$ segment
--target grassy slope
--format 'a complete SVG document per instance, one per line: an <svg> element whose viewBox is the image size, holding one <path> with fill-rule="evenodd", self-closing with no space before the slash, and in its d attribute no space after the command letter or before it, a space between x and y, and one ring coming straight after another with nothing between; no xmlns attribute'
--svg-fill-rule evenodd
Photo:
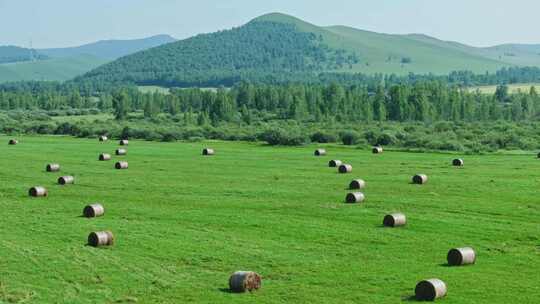
<svg viewBox="0 0 540 304"><path fill-rule="evenodd" d="M351 70L347 68L343 71L371 73L388 73L407 74L411 72L416 73L426 73L445 74L457 70L470 70L480 73L488 71L492 72L505 66L509 66L514 63L503 62L497 58L486 56L485 52L475 48L453 43L448 43L426 36L424 40L414 35L395 35L370 32L344 26L321 27L308 23L297 18L277 13L273 13L254 19L296 24L300 30L315 33L322 36L327 44L335 48L341 48L354 51L360 56L361 62ZM404 57L410 57L414 61L410 64L402 65L400 60ZM532 65L540 65L540 60L528 62Z"/></svg>
<svg viewBox="0 0 540 304"><path fill-rule="evenodd" d="M537 185L540 180L539 161L532 155L466 156L466 166L460 169L449 167L450 155L389 152L375 157L367 151L329 146L329 157L317 158L310 156L314 147L296 148L277 148L241 143L158 143L138 141L130 142L128 159L131 168L122 172L112 169L113 162L96 162L97 153L116 149L114 142L101 144L94 140L46 137L22 137L19 146L4 146L0 166L10 169L0 171L0 208L3 214L0 229L4 232L0 244L0 302L50 303L55 302L80 303L127 302L154 303L394 303L407 300L413 293L415 283L423 278L439 277L448 283L449 293L444 303L534 303L540 296L538 269L540 265L540 206L537 199ZM264 276L263 289L253 294L231 294L226 291L228 275L238 269L253 269ZM479 259L475 266L452 268L443 266L448 248L466 245L475 246ZM364 205L346 205L342 202L348 182L357 176L367 180L366 201ZM111 228L118 241L113 248L97 249L84 246L89 231ZM44 173L45 164L52 161L62 163L62 174L73 174L78 184L66 187L54 185L59 174ZM383 214L401 210L408 215L409 225L402 229L381 228ZM94 201L104 202L106 216L92 221L79 217L84 205ZM330 157L345 160L354 166L355 174L340 175L325 166ZM50 197L43 199L31 199L25 194L28 188L36 183L49 187ZM422 171L430 176L430 182L424 186L409 185L409 176ZM210 158L199 156L204 145L215 147L218 155Z"/></svg>
<svg viewBox="0 0 540 304"><path fill-rule="evenodd" d="M4 64L0 65L0 82L16 81L37 80L62 81L67 80L84 73L107 62L106 60L91 56L83 55L74 57L53 59L51 59L33 62L25 62L10 64Z"/></svg>

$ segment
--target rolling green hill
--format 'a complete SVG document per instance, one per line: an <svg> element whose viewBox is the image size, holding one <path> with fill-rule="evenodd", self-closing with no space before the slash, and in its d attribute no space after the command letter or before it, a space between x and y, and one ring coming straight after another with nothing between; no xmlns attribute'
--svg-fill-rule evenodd
<svg viewBox="0 0 540 304"><path fill-rule="evenodd" d="M259 17L240 27L211 34L204 34L125 57L90 72L77 80L101 83L130 82L142 85L187 86L206 86L227 85L246 79L255 81L298 80L324 72L364 73L369 74L380 73L404 75L411 73L422 74L446 74L452 71L467 70L477 73L493 72L504 67L519 66L540 66L540 56L534 52L534 46L515 47L512 53L503 46L491 48L477 48L454 42L447 42L423 35L393 35L365 31L343 26L320 27L284 14L273 13Z"/></svg>
<svg viewBox="0 0 540 304"><path fill-rule="evenodd" d="M176 40L168 35L160 35L147 38L131 40L109 40L101 41L76 47L32 50L23 48L8 46L0 47L0 82L22 81L33 80L60 81L68 80L85 73L103 64L123 56L171 42ZM34 52L33 58L36 61L30 61L30 52Z"/></svg>

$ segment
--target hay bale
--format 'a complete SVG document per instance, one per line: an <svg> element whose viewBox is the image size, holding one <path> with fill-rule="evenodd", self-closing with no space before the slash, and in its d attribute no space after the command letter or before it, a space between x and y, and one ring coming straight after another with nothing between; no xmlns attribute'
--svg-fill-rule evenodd
<svg viewBox="0 0 540 304"><path fill-rule="evenodd" d="M343 164L339 166L338 171L338 172L342 174L351 173L352 171L352 166L349 164Z"/></svg>
<svg viewBox="0 0 540 304"><path fill-rule="evenodd" d="M215 153L214 149L208 148L204 148L202 152L202 155L207 156L211 156L215 154Z"/></svg>
<svg viewBox="0 0 540 304"><path fill-rule="evenodd" d="M119 141L119 145L123 146L127 146L129 143L129 141L124 139Z"/></svg>
<svg viewBox="0 0 540 304"><path fill-rule="evenodd" d="M334 168L340 166L342 163L342 161L338 160L331 160L330 162L329 160L328 166Z"/></svg>
<svg viewBox="0 0 540 304"><path fill-rule="evenodd" d="M47 189L41 186L37 186L30 188L29 191L28 190L29 196L36 197L44 197L48 196L48 193Z"/></svg>
<svg viewBox="0 0 540 304"><path fill-rule="evenodd" d="M250 271L237 271L230 276L229 281L229 287L231 291L241 293L241 292L257 290L261 288L262 279L260 275L254 272Z"/></svg>
<svg viewBox="0 0 540 304"><path fill-rule="evenodd" d="M72 176L63 176L58 178L58 184L63 185L70 184L74 184L74 177Z"/></svg>
<svg viewBox="0 0 540 304"><path fill-rule="evenodd" d="M88 245L95 247L105 246L109 246L114 244L114 235L109 231L101 231L97 232L91 232L88 237Z"/></svg>
<svg viewBox="0 0 540 304"><path fill-rule="evenodd" d="M453 166L463 166L464 164L464 163L463 159L454 159L452 162Z"/></svg>
<svg viewBox="0 0 540 304"><path fill-rule="evenodd" d="M427 175L423 174L418 174L414 176L413 175L412 182L415 184L423 184L427 183L428 179Z"/></svg>
<svg viewBox="0 0 540 304"><path fill-rule="evenodd" d="M115 152L116 155L118 156L122 156L127 155L127 150L125 149L117 149Z"/></svg>
<svg viewBox="0 0 540 304"><path fill-rule="evenodd" d="M372 153L375 154L379 154L383 153L383 148L379 146L375 146L374 148L373 146Z"/></svg>
<svg viewBox="0 0 540 304"><path fill-rule="evenodd" d="M10 139L8 142L8 145L17 145L19 143L18 140L14 139Z"/></svg>
<svg viewBox="0 0 540 304"><path fill-rule="evenodd" d="M458 266L465 265L474 264L476 260L476 254L473 248L467 247L464 247L460 248L455 248L450 250L447 255L447 259L448 265L453 266Z"/></svg>
<svg viewBox="0 0 540 304"><path fill-rule="evenodd" d="M118 161L120 162L116 162L115 167L117 169L128 169L128 162L124 161Z"/></svg>
<svg viewBox="0 0 540 304"><path fill-rule="evenodd" d="M46 171L49 172L56 172L60 171L60 166L59 164L51 163L46 166Z"/></svg>
<svg viewBox="0 0 540 304"><path fill-rule="evenodd" d="M404 214L400 213L395 213L393 214L389 214L384 217L383 221L383 225L387 227L397 227L406 225L406 217Z"/></svg>
<svg viewBox="0 0 540 304"><path fill-rule="evenodd" d="M108 137L103 135L102 136L98 136L100 137L98 138L100 142L103 142L108 140Z"/></svg>
<svg viewBox="0 0 540 304"><path fill-rule="evenodd" d="M366 185L365 181L361 179L358 179L351 181L349 185L349 189L353 190L354 189L364 189Z"/></svg>
<svg viewBox="0 0 540 304"><path fill-rule="evenodd" d="M324 149L317 149L316 151L315 149L314 155L317 156L323 156L327 154L326 150Z"/></svg>
<svg viewBox="0 0 540 304"><path fill-rule="evenodd" d="M352 204L353 203L360 203L364 201L365 199L365 197L363 193L361 192L353 192L347 194L345 199L346 203Z"/></svg>
<svg viewBox="0 0 540 304"><path fill-rule="evenodd" d="M98 203L94 204L93 204L85 206L83 210L83 215L88 218L98 217L104 215L105 209L104 211L104 207L100 204L96 204Z"/></svg>
<svg viewBox="0 0 540 304"><path fill-rule="evenodd" d="M431 279L427 280L423 280L416 285L415 292L415 296L417 300L422 301L433 301L436 299L444 297L447 293L447 289L446 285L442 280L438 279Z"/></svg>
<svg viewBox="0 0 540 304"><path fill-rule="evenodd" d="M111 160L111 155L106 153L101 153L99 156L99 161L106 161Z"/></svg>

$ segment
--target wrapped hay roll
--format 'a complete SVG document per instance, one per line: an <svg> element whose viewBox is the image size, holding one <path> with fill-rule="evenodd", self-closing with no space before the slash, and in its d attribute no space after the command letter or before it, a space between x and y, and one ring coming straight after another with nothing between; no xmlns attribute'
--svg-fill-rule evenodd
<svg viewBox="0 0 540 304"><path fill-rule="evenodd" d="M101 231L99 232L91 232L88 237L88 244L91 246L96 247L105 246L109 246L114 244L114 235L109 231Z"/></svg>
<svg viewBox="0 0 540 304"><path fill-rule="evenodd" d="M115 152L116 155L119 156L127 155L127 150L125 149L117 149Z"/></svg>
<svg viewBox="0 0 540 304"><path fill-rule="evenodd" d="M327 154L326 150L324 149L317 149L316 151L315 149L314 155L317 156L323 156Z"/></svg>
<svg viewBox="0 0 540 304"><path fill-rule="evenodd" d="M88 218L92 218L96 217L103 216L105 211L103 206L100 204L90 204L92 205L87 205L83 210L83 215Z"/></svg>
<svg viewBox="0 0 540 304"><path fill-rule="evenodd" d="M116 163L115 166L116 169L128 169L128 162L122 161L120 161Z"/></svg>
<svg viewBox="0 0 540 304"><path fill-rule="evenodd" d="M48 164L46 167L46 171L49 172L56 172L60 171L60 165L58 164Z"/></svg>
<svg viewBox="0 0 540 304"><path fill-rule="evenodd" d="M447 289L446 285L442 280L436 279L425 280L420 282L416 285L415 292L415 296L417 300L422 301L433 301L439 298L444 297L447 293Z"/></svg>
<svg viewBox="0 0 540 304"><path fill-rule="evenodd" d="M349 185L349 189L353 190L354 189L364 189L366 185L365 181L361 179L358 179L351 181Z"/></svg>
<svg viewBox="0 0 540 304"><path fill-rule="evenodd" d="M127 146L129 143L129 141L124 139L119 141L119 145L123 146Z"/></svg>
<svg viewBox="0 0 540 304"><path fill-rule="evenodd" d="M355 203L360 203L364 201L365 199L365 197L363 193L361 192L353 192L347 194L345 199L346 203L352 204Z"/></svg>
<svg viewBox="0 0 540 304"><path fill-rule="evenodd" d="M330 162L329 160L328 166L334 168L340 166L342 163L342 161L338 160L331 160Z"/></svg>
<svg viewBox="0 0 540 304"><path fill-rule="evenodd" d="M210 156L215 154L215 153L214 149L208 148L204 148L202 152L202 155L206 156Z"/></svg>
<svg viewBox="0 0 540 304"><path fill-rule="evenodd" d="M108 140L108 137L103 135L102 136L98 136L100 137L98 138L100 142L103 142Z"/></svg>
<svg viewBox="0 0 540 304"><path fill-rule="evenodd" d="M14 139L10 139L8 142L8 145L17 145L19 143L18 140Z"/></svg>
<svg viewBox="0 0 540 304"><path fill-rule="evenodd" d="M229 287L231 291L236 292L241 292L257 290L261 288L262 279L260 275L254 272L250 271L237 271L230 276L229 281Z"/></svg>
<svg viewBox="0 0 540 304"><path fill-rule="evenodd" d="M393 214L389 214L384 217L383 221L383 225L387 227L397 227L406 225L406 217L404 214L400 213L395 213Z"/></svg>
<svg viewBox="0 0 540 304"><path fill-rule="evenodd" d="M36 197L44 197L48 196L48 192L47 189L41 186L36 186L29 189L29 196Z"/></svg>
<svg viewBox="0 0 540 304"><path fill-rule="evenodd" d="M465 247L461 248L455 248L450 250L447 255L447 259L448 265L453 266L458 266L465 265L474 264L476 260L476 254L473 248L468 247Z"/></svg>
<svg viewBox="0 0 540 304"><path fill-rule="evenodd" d="M106 153L102 153L103 154L100 154L98 159L100 160L98 161L106 161L111 160L111 155Z"/></svg>
<svg viewBox="0 0 540 304"><path fill-rule="evenodd" d="M383 153L383 148L379 146L374 146L372 150L373 154L379 154Z"/></svg>
<svg viewBox="0 0 540 304"><path fill-rule="evenodd" d="M423 184L427 183L428 179L427 175L423 174L418 174L414 176L413 175L412 182L415 184Z"/></svg>
<svg viewBox="0 0 540 304"><path fill-rule="evenodd" d="M453 166L463 166L464 164L464 163L463 159L454 159L452 162Z"/></svg>
<svg viewBox="0 0 540 304"><path fill-rule="evenodd" d="M63 185L70 184L74 184L74 177L72 176L63 176L59 178L58 179L58 184Z"/></svg>
<svg viewBox="0 0 540 304"><path fill-rule="evenodd" d="M342 174L351 173L352 171L352 166L349 164L343 164L339 166L338 171L338 172Z"/></svg>

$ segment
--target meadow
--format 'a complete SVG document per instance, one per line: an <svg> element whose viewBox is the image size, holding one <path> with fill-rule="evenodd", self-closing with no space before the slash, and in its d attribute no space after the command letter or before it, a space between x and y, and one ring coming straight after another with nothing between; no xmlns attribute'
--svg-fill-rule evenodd
<svg viewBox="0 0 540 304"><path fill-rule="evenodd" d="M98 162L100 152L112 153L118 146L115 140L101 143L96 139L45 136L41 137L23 136L17 146L7 146L8 137L0 136L2 151L0 178L0 232L0 303L362 303L396 303L413 301L414 287L422 279L439 278L446 282L449 294L441 303L536 303L540 297L540 206L538 195L540 161L533 153L466 155L464 167L451 167L451 160L461 155L438 153L409 153L389 151L374 156L370 151L337 145L321 145L329 151L325 157L313 157L314 145L299 147L272 147L256 143L234 143L217 141L160 143L130 140L127 157L114 156L111 162ZM253 270L263 275L263 288L253 293L235 294L228 291L228 275L237 270ZM449 248L471 246L477 251L477 263L471 266L449 267L445 263ZM344 204L348 184L354 177L366 180L366 201L361 204ZM110 229L117 239L114 247L96 248L85 245L88 233ZM391 211L407 214L408 224L401 228L383 228L381 219ZM81 218L83 206L99 201L105 206L105 216L94 219ZM341 175L326 164L333 158L352 164L354 173ZM29 187L43 185L49 189L48 198L30 198L27 193ZM424 185L412 185L409 178L416 173L427 173L430 181ZM55 180L62 175L74 175L75 185L59 186ZM53 161L62 165L61 173L47 173L44 166ZM119 159L129 160L129 170L114 170L114 162ZM215 148L216 156L203 157L200 150L205 147Z"/></svg>
<svg viewBox="0 0 540 304"><path fill-rule="evenodd" d="M535 87L536 91L540 90L540 83L527 83L525 84L510 84L508 85L508 89L509 93L513 94L520 93L529 93L531 87ZM491 85L489 86L480 86L472 87L468 90L471 92L474 92L478 90L483 94L491 94L489 95L495 94L497 87L497 85Z"/></svg>

